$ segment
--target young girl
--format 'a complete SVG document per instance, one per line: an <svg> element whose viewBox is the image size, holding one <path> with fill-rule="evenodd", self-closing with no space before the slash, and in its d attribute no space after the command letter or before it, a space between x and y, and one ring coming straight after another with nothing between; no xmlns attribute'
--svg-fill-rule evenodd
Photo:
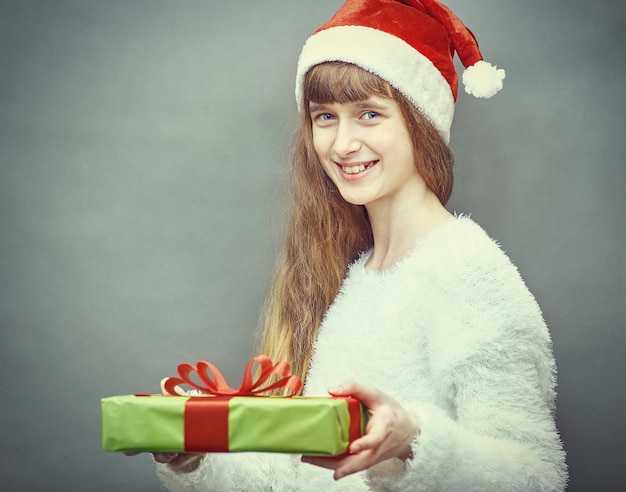
<svg viewBox="0 0 626 492"><path fill-rule="evenodd" d="M301 115L293 156L290 220L283 250L278 259L259 350L275 360L288 360L305 381L304 395L351 395L363 401L371 416L365 436L351 444L349 456L341 458L298 457L276 454L154 454L160 479L173 491L331 490L452 491L564 490L567 476L563 450L554 423L555 367L549 334L535 301L506 255L470 217L451 215L444 207L452 191L452 156L447 146L456 92L456 74L452 60L453 46L466 67L466 91L487 98L499 90L505 73L483 62L473 36L447 8L435 1L349 0L305 45L298 64L296 92Z"/></svg>

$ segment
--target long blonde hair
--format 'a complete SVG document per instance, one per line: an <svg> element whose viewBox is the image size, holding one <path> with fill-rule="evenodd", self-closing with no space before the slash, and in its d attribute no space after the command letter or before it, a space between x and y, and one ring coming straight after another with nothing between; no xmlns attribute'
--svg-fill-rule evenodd
<svg viewBox="0 0 626 492"><path fill-rule="evenodd" d="M438 196L442 204L446 203L452 191L452 154L436 131L414 106L386 81L352 64L340 62L328 62L313 67L305 76L303 105L300 109L300 120L294 143L289 188L289 209L288 224L283 248L277 260L266 304L260 336L260 351L275 360L287 360L292 364L293 372L304 380L311 360L318 330L325 313L337 294L350 264L364 251L373 247L372 232L365 207L350 204L343 199L334 185L325 173L314 150L309 102L321 103L362 101L373 95L392 98L399 104L413 143L416 167L429 188Z"/></svg>

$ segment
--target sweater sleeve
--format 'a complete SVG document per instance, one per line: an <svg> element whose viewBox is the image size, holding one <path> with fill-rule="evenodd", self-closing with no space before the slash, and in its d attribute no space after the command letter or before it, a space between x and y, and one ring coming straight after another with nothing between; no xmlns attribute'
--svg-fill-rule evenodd
<svg viewBox="0 0 626 492"><path fill-rule="evenodd" d="M550 337L537 303L526 287L517 270L495 245L486 245L488 257L481 261L472 260L461 276L450 279L456 285L448 290L449 310L432 328L431 358L433 370L446 395L433 403L405 402L419 423L420 433L413 445L413 458L407 461L400 472L392 472L390 467L374 468L368 473L372 490L400 491L564 491L567 480L565 456L554 420L554 411L556 372Z"/></svg>
<svg viewBox="0 0 626 492"><path fill-rule="evenodd" d="M375 468L370 473L372 490L398 491L518 491L561 491L565 489L567 475L563 451L549 406L542 397L536 366L527 356L525 361L521 350L498 359L490 358L468 361L455 369L456 390L455 403L456 415L451 415L436 405L418 403L408 406L418 420L420 434L413 445L413 458L407 462L401 473L389 473L383 467L380 471ZM503 351L514 347L503 347Z"/></svg>
<svg viewBox="0 0 626 492"><path fill-rule="evenodd" d="M455 418L449 416L439 407L428 404L416 404L411 408L417 417L421 432L413 445L413 458L406 463L402 474L383 474L377 477L375 469L370 475L373 490L399 491L520 491L563 491L567 482L563 451L550 414L545 405L537 404L536 397L519 384L519 377L514 375L505 376L494 371L490 378L480 370L480 382L466 385L458 400L469 399L459 405L459 415ZM504 388L507 382L511 383L510 388Z"/></svg>
<svg viewBox="0 0 626 492"><path fill-rule="evenodd" d="M264 492L268 490L287 491L286 484L293 483L294 470L295 464L292 457L288 455L253 453L213 453L204 456L196 470L188 473L179 472L165 464L157 464L157 475L166 488L173 492L216 492L240 490Z"/></svg>

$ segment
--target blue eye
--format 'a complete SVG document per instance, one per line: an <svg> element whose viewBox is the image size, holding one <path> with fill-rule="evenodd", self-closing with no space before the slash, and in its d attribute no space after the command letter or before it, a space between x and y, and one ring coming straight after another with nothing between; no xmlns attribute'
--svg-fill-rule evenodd
<svg viewBox="0 0 626 492"><path fill-rule="evenodd" d="M366 120L369 120L377 118L379 115L380 114L374 111L368 111L364 113L363 112L362 118Z"/></svg>
<svg viewBox="0 0 626 492"><path fill-rule="evenodd" d="M313 120L317 125L322 126L326 126L332 123L336 119L334 115L331 113L326 113L322 112L317 114L312 115Z"/></svg>

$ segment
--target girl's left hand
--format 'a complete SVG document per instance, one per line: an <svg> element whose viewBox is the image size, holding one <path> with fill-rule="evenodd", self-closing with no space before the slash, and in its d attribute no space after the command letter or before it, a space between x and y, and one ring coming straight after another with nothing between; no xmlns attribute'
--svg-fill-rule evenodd
<svg viewBox="0 0 626 492"><path fill-rule="evenodd" d="M366 434L352 443L349 449L349 455L340 457L322 457L302 456L303 462L335 470L334 476L336 480L350 474L365 470L379 463L392 458L408 459L411 455L411 444L418 435L420 431L415 418L394 399L376 388L366 386L353 382L347 382L336 388L329 389L329 393L334 396L351 396L360 400L367 409L371 416L366 427Z"/></svg>

